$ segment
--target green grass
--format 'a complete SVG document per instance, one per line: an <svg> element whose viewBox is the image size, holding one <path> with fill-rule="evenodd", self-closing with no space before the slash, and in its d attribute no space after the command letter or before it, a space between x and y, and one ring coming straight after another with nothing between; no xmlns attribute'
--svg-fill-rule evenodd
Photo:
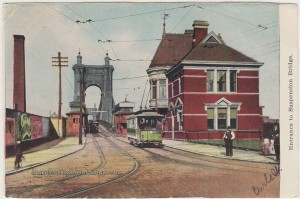
<svg viewBox="0 0 300 199"><path fill-rule="evenodd" d="M261 151L262 149L262 142L259 140L234 140L233 143L233 147L235 148L248 150ZM190 142L194 142L193 143L207 144L221 146L225 146L224 140L194 140Z"/></svg>

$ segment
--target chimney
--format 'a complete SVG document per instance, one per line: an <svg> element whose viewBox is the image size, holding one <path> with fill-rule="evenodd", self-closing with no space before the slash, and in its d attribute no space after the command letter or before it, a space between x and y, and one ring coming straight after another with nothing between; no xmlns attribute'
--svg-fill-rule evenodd
<svg viewBox="0 0 300 199"><path fill-rule="evenodd" d="M194 30L188 29L186 29L184 33L186 35L193 35L194 34Z"/></svg>
<svg viewBox="0 0 300 199"><path fill-rule="evenodd" d="M207 21L195 20L194 20L193 24L194 30L193 47L194 47L199 43L207 36L208 32L208 27L209 25Z"/></svg>
<svg viewBox="0 0 300 199"><path fill-rule="evenodd" d="M13 74L14 72L13 79L13 85L13 102L14 106L17 110L22 112L26 112L26 102L25 71L25 56L24 45L25 37L22 35L13 35L14 39L14 43L13 62Z"/></svg>

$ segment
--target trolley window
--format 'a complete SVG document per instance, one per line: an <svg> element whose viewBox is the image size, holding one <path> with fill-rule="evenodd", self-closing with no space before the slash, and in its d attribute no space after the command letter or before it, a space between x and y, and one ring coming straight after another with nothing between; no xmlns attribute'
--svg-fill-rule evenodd
<svg viewBox="0 0 300 199"><path fill-rule="evenodd" d="M158 125L162 123L161 122L162 118L160 117L140 117L138 118L139 128L142 130L156 130Z"/></svg>

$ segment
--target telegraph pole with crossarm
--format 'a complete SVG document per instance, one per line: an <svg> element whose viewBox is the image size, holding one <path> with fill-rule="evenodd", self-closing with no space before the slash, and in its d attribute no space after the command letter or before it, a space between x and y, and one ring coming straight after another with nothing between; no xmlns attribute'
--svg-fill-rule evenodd
<svg viewBox="0 0 300 199"><path fill-rule="evenodd" d="M59 123L61 118L61 103L62 105L61 100L62 96L61 81L61 67L67 67L68 65L68 57L61 57L61 53L59 51L58 53L58 57L52 57L52 66L54 67L58 67L59 69L59 94L58 111L58 132L60 133Z"/></svg>

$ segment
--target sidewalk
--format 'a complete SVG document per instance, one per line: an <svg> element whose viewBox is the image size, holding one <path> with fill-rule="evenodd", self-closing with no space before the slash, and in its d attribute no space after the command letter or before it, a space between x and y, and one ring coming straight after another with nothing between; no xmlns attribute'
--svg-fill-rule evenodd
<svg viewBox="0 0 300 199"><path fill-rule="evenodd" d="M16 173L47 163L61 158L76 152L80 150L84 147L86 139L83 135L82 141L84 143L81 145L78 144L78 137L68 137L63 140L56 145L48 149L44 150L37 151L30 153L26 153L26 150L24 153L25 158L26 159L21 162L22 167L18 169L15 169L14 166L15 156L11 157L5 159L5 173L6 175L10 175Z"/></svg>
<svg viewBox="0 0 300 199"><path fill-rule="evenodd" d="M249 151L237 149L233 149L233 155L232 157L226 156L225 149L225 147L216 146L204 144L200 144L181 141L167 140L163 139L163 144L168 147L191 152L203 155L220 158L237 160L253 162L270 163L277 163L275 155L265 156L260 152L253 151Z"/></svg>

